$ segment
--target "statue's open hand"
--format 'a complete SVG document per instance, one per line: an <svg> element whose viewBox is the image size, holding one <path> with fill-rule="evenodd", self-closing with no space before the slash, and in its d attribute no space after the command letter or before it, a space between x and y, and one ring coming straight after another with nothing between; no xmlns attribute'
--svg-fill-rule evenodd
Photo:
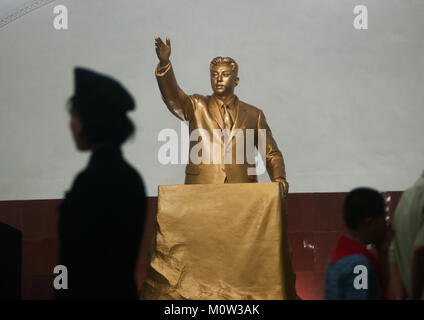
<svg viewBox="0 0 424 320"><path fill-rule="evenodd" d="M155 40L155 44L156 52L162 66L164 66L169 63L169 59L171 52L171 48L170 39L166 37L166 44L164 43L160 37L156 37Z"/></svg>

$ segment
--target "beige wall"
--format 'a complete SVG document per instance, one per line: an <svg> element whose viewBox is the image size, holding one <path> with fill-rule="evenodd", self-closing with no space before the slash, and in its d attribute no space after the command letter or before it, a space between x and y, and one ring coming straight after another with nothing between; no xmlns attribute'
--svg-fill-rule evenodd
<svg viewBox="0 0 424 320"><path fill-rule="evenodd" d="M184 180L183 166L162 166L157 159L159 131L164 128L180 129L180 123L167 110L160 97L153 71L157 62L153 42L155 34L172 38L172 59L180 85L188 93L210 93L208 63L216 55L232 56L238 61L240 81L237 93L241 99L264 110L275 137L285 157L291 192L323 192L346 191L357 185L368 185L384 190L402 190L413 182L424 167L424 145L422 141L424 110L424 92L422 88L424 69L422 32L424 5L420 0L385 0L363 1L316 0L268 1L145 0L95 0L79 1L61 0L44 6L0 28L0 200L60 198L69 186L75 173L85 165L87 155L76 153L70 137L64 103L73 90L72 69L75 65L88 66L119 78L131 90L138 102L138 109L132 116L138 127L136 138L127 144L125 151L128 158L143 174L150 195L157 195L157 184L181 184ZM369 30L357 31L352 27L353 7L358 4L367 4L369 12ZM59 4L67 5L69 12L69 31L58 31L53 28L53 7Z"/></svg>

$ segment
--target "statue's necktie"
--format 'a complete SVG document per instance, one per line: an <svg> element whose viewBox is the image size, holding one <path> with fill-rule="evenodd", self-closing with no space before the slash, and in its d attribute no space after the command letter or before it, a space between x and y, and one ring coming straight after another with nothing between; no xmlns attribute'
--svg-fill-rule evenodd
<svg viewBox="0 0 424 320"><path fill-rule="evenodd" d="M231 115L228 109L229 107L226 105L222 105L223 112L224 126L225 129L231 129L233 125L233 121L232 120Z"/></svg>

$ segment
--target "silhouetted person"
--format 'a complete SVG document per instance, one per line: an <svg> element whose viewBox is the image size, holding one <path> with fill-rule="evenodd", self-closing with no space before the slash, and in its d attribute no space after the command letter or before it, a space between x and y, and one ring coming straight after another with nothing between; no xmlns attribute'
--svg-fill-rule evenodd
<svg viewBox="0 0 424 320"><path fill-rule="evenodd" d="M75 68L75 93L68 103L71 118L70 127L78 150L93 152L86 168L78 174L60 207L59 227L60 245L60 264L66 266L68 271L68 289L56 290L56 297L60 299L138 299L134 274L145 220L146 197L143 181L137 171L127 163L123 157L120 146L134 132L134 126L127 116L127 112L135 109L135 102L129 93L116 81L106 76L81 68Z"/></svg>
<svg viewBox="0 0 424 320"><path fill-rule="evenodd" d="M383 197L375 190L367 188L358 188L348 193L343 206L343 216L347 231L341 236L332 252L326 271L325 288L325 299L348 300L368 300L385 299L389 272L388 263L388 251L392 235L390 227L386 222L385 205ZM366 246L370 244L375 246L378 256L374 255Z"/></svg>

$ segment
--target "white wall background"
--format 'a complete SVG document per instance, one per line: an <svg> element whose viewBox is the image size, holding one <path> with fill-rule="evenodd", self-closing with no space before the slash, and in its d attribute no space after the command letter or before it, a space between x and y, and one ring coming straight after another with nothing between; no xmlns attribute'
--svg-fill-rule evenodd
<svg viewBox="0 0 424 320"><path fill-rule="evenodd" d="M208 68L210 60L217 55L232 56L239 64L240 83L236 93L243 100L264 110L273 133L284 155L291 192L325 192L346 191L358 185L367 185L383 190L402 190L415 181L424 167L423 121L424 117L424 49L422 36L424 29L424 2L420 0L289 0L248 1L244 0L145 0L90 0L82 1L63 0L52 2L0 28L0 200L61 198L77 172L85 166L88 155L76 152L69 130L65 102L73 90L73 69L75 65L87 66L120 79L137 99L139 109L131 116L138 126L137 136L124 147L127 158L142 173L150 195L156 195L158 184L182 184L184 180L184 165L162 166L157 159L159 131L164 128L180 129L179 120L171 115L161 99L153 71L157 63L154 47L154 35L169 36L172 42L172 59L180 86L188 93L211 93ZM367 4L369 12L369 30L358 31L353 28L353 7L358 4ZM58 31L53 28L53 7L59 4L66 5L69 11L69 31ZM269 181L265 175L260 181Z"/></svg>

